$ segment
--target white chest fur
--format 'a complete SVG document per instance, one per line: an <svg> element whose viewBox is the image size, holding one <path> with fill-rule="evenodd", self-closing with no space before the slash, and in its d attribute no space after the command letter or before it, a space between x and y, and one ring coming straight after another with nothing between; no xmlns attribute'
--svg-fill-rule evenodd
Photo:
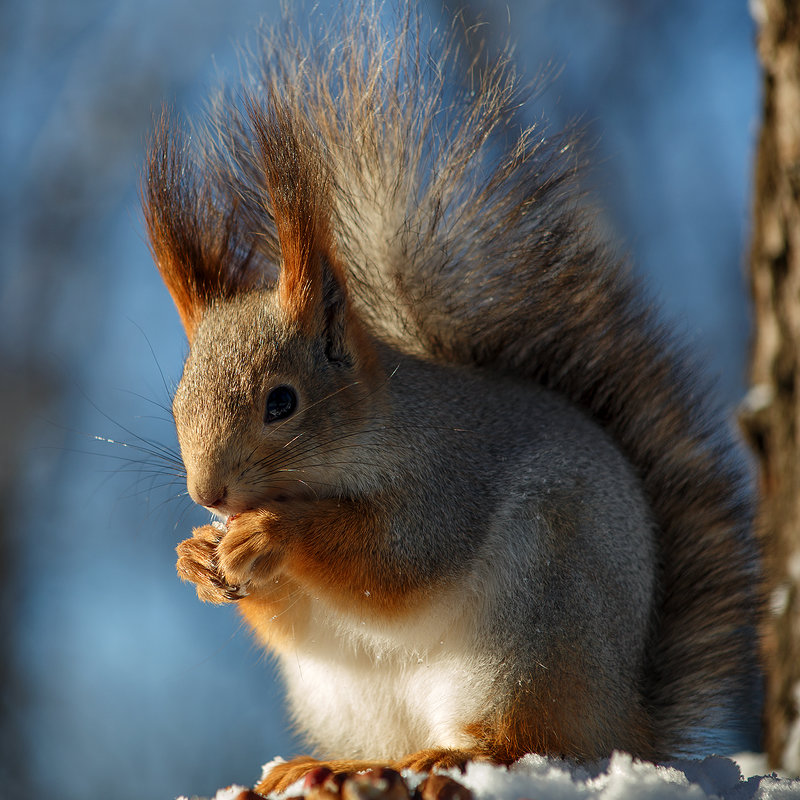
<svg viewBox="0 0 800 800"><path fill-rule="evenodd" d="M449 602L441 602L410 622L376 624L368 620L334 615L329 609L315 608L307 633L293 651L284 654L281 661L293 716L320 757L392 759L429 747L465 747L473 742L463 728L482 719L495 671L487 659L479 655L471 631L476 630L464 603Z"/></svg>

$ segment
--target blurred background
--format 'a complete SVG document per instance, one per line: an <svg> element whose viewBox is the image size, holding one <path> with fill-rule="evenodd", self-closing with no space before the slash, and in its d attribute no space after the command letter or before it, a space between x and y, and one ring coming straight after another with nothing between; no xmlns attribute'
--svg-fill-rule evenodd
<svg viewBox="0 0 800 800"><path fill-rule="evenodd" d="M162 448L177 449L167 407L187 348L178 318L149 258L138 207L138 181L151 113L166 99L182 112L196 114L211 86L237 72L237 46L260 20L277 20L277 2L257 0L8 0L0 5L0 138L0 482L0 794L5 797L160 798L211 793L221 785L254 782L264 761L302 749L289 732L273 667L242 630L233 609L205 606L174 575L174 546L207 517L193 509ZM486 21L482 34L493 49L511 37L519 70L532 78L545 64L561 71L528 118L548 117L555 126L580 116L595 147L595 167L586 183L650 289L718 378L721 402L732 412L744 393L749 319L744 275L754 141L758 122L758 75L753 22L742 0L521 0L465 4L469 17ZM439 0L425 4L434 20L448 15Z"/></svg>

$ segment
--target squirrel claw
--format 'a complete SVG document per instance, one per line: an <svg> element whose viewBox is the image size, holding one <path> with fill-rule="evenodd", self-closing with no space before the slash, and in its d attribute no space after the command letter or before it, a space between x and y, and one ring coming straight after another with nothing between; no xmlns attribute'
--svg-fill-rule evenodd
<svg viewBox="0 0 800 800"><path fill-rule="evenodd" d="M276 546L267 524L267 517L259 513L232 514L227 521L228 527L226 535L220 540L215 549L214 558L219 572L229 586L237 586L243 589L251 583L257 584L268 580L273 577L282 557L281 549Z"/></svg>
<svg viewBox="0 0 800 800"><path fill-rule="evenodd" d="M180 543L176 549L178 556L176 567L180 579L195 584L198 597L203 601L217 604L235 602L248 594L244 584L236 584L225 580L218 567L216 555L216 548L220 538L219 529L211 524L195 529L192 537Z"/></svg>
<svg viewBox="0 0 800 800"><path fill-rule="evenodd" d="M221 595L230 602L234 602L248 595L247 589L243 586L227 584L224 580L217 578L212 578L211 582Z"/></svg>

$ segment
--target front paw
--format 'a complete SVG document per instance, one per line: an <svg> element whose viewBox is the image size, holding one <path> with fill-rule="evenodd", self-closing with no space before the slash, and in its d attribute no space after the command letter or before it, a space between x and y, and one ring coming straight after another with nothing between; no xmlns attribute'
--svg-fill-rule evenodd
<svg viewBox="0 0 800 800"><path fill-rule="evenodd" d="M249 511L229 517L227 524L227 531L216 547L216 563L227 584L244 587L266 583L273 578L283 558L282 548L269 528L274 527L274 517L266 511Z"/></svg>
<svg viewBox="0 0 800 800"><path fill-rule="evenodd" d="M194 529L192 538L183 541L177 546L178 560L176 566L179 577L183 580L195 584L198 596L202 601L216 603L233 602L246 595L238 586L227 581L220 572L217 563L216 551L224 531L212 524Z"/></svg>

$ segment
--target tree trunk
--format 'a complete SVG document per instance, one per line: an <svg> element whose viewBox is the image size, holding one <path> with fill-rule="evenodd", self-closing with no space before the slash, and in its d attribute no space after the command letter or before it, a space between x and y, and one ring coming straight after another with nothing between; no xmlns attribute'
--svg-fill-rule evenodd
<svg viewBox="0 0 800 800"><path fill-rule="evenodd" d="M752 5L759 24L758 47L763 69L763 119L758 145L755 177L750 281L754 313L754 336L751 366L751 389L742 421L759 466L759 493L758 526L763 538L768 606L764 622L765 690L765 747L771 764L800 774L800 4L795 0L761 0Z"/></svg>

